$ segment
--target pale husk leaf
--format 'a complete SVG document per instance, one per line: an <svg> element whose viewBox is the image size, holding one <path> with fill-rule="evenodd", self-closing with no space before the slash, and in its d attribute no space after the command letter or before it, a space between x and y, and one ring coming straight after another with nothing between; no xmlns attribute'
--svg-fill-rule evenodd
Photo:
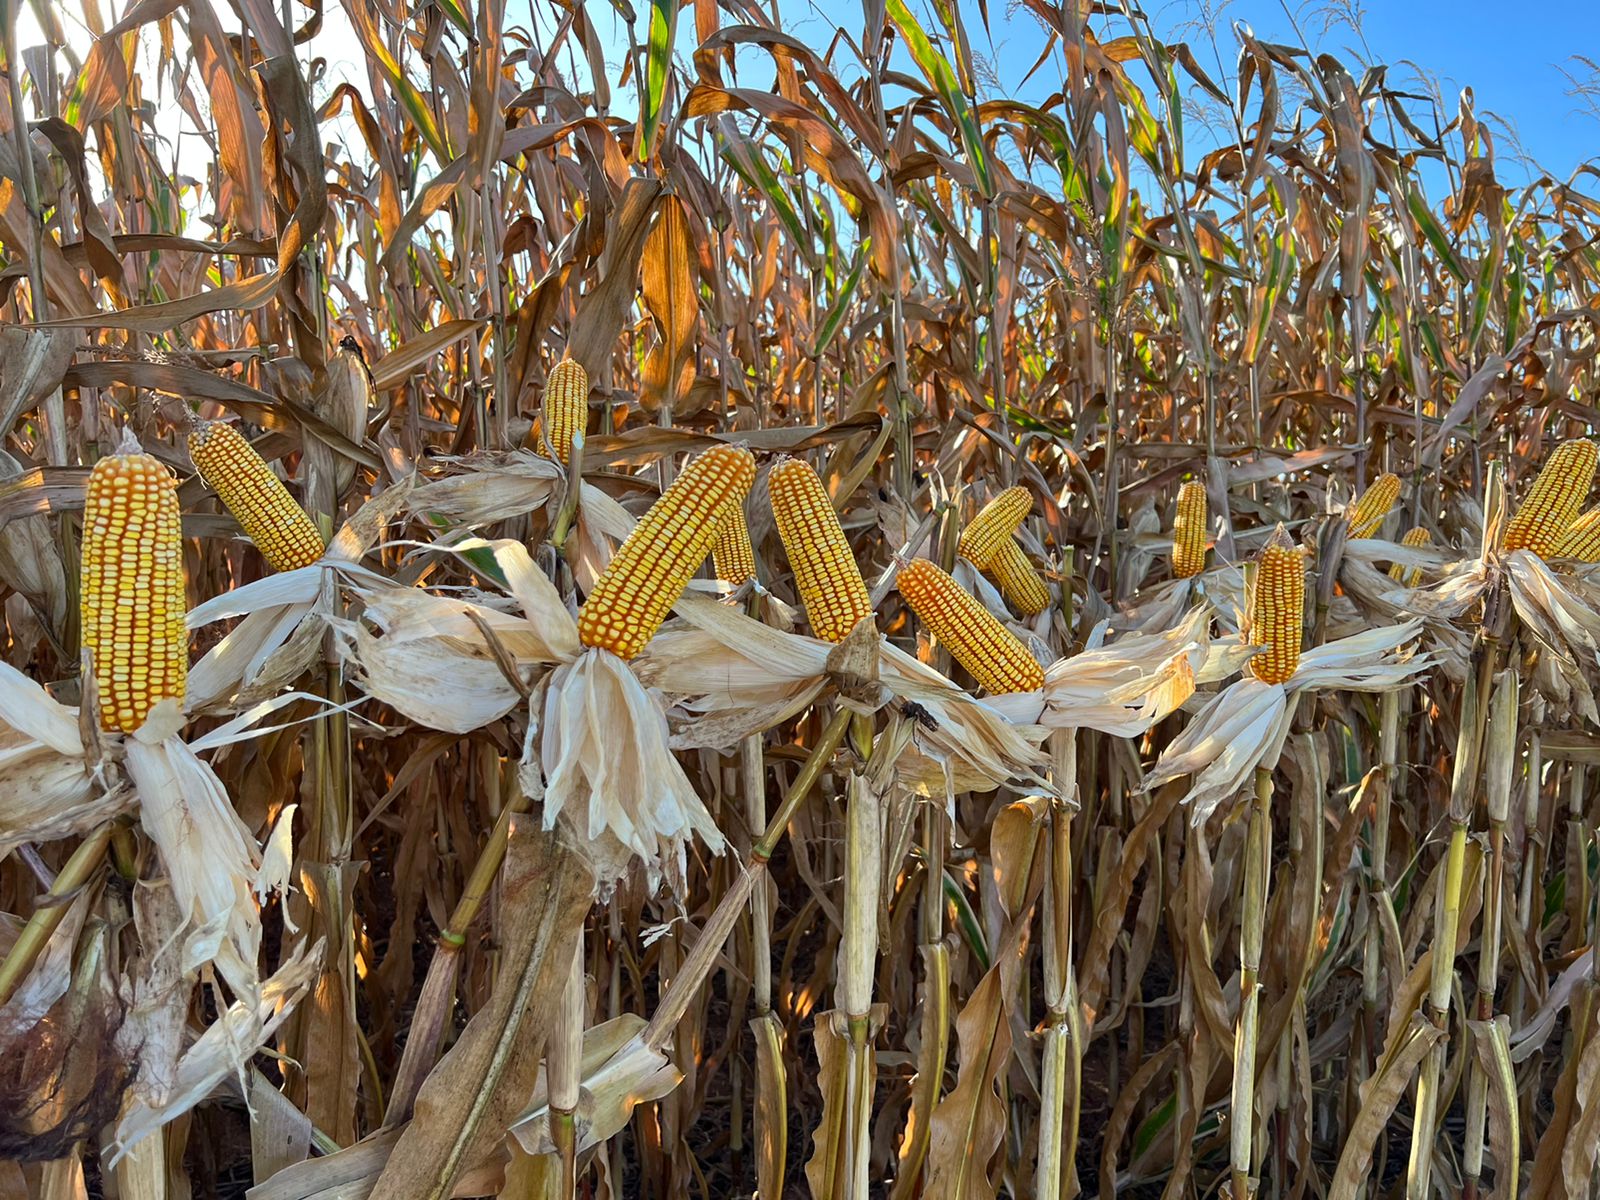
<svg viewBox="0 0 1600 1200"><path fill-rule="evenodd" d="M323 947L320 941L309 951L295 954L250 996L237 1000L205 1030L179 1060L167 1097L159 1104L140 1103L130 1107L119 1122L115 1133L113 1163L125 1150L206 1099L215 1087L231 1075L241 1076L256 1052L286 1020L318 972Z"/></svg>
<svg viewBox="0 0 1600 1200"><path fill-rule="evenodd" d="M181 950L184 974L212 960L239 997L252 998L258 985L257 959L262 929L253 893L260 866L260 853L252 835L234 811L216 774L176 737L152 745L132 737L125 742L127 768L139 795L141 826L157 847L190 930Z"/></svg>
<svg viewBox="0 0 1600 1200"><path fill-rule="evenodd" d="M530 704L529 750L535 737L539 738L538 758L546 777L544 816L546 829L564 816L580 838L599 843L611 838L642 860L654 882L665 868L681 879L687 839L697 833L713 852L721 852L725 840L669 749L666 716L625 663L607 650L592 649L556 669Z"/></svg>
<svg viewBox="0 0 1600 1200"><path fill-rule="evenodd" d="M578 1151L586 1150L607 1140L625 1127L637 1105L663 1098L675 1088L683 1076L663 1051L647 1044L641 1036L647 1022L637 1014L628 1013L584 1030L581 1067L582 1083L575 1115ZM509 1132L529 1154L550 1154L557 1150L549 1134L549 1106L545 1074L542 1070L526 1110L512 1122Z"/></svg>

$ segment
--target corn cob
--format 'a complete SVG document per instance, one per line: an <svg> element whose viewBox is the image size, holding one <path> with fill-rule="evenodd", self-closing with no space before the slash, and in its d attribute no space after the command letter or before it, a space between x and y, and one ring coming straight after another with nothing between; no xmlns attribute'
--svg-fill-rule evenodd
<svg viewBox="0 0 1600 1200"><path fill-rule="evenodd" d="M1391 564L1389 574L1390 578L1408 588L1415 587L1420 580L1422 572L1420 568L1406 568L1400 563ZM1430 544L1431 536L1426 528L1418 526L1408 531L1404 536L1401 544L1406 547L1414 548Z"/></svg>
<svg viewBox="0 0 1600 1200"><path fill-rule="evenodd" d="M691 460L630 533L591 590L577 616L581 644L606 649L625 659L631 659L648 643L711 550L728 504L742 502L754 480L755 462L747 449L718 444Z"/></svg>
<svg viewBox="0 0 1600 1200"><path fill-rule="evenodd" d="M542 404L543 436L557 459L564 464L569 461L574 435L586 430L588 405L589 381L585 369L574 359L562 359L551 371L547 379Z"/></svg>
<svg viewBox="0 0 1600 1200"><path fill-rule="evenodd" d="M1204 570L1208 532L1207 496L1203 484L1198 481L1187 481L1180 487L1173 532L1172 567L1175 578L1191 578Z"/></svg>
<svg viewBox="0 0 1600 1200"><path fill-rule="evenodd" d="M908 606L984 689L995 695L1037 690L1043 686L1044 671L1026 647L953 578L929 560L916 558L899 572L897 585Z"/></svg>
<svg viewBox="0 0 1600 1200"><path fill-rule="evenodd" d="M1575 559L1585 563L1600 562L1600 506L1590 510L1579 517L1570 525L1562 536L1553 553L1554 557Z"/></svg>
<svg viewBox="0 0 1600 1200"><path fill-rule="evenodd" d="M1266 652L1252 659L1249 665L1252 674L1261 681L1276 684L1286 682L1295 672L1302 651L1305 589L1305 564L1303 552L1279 525L1259 558L1252 596L1250 634L1252 644L1268 647Z"/></svg>
<svg viewBox="0 0 1600 1200"><path fill-rule="evenodd" d="M1579 437L1562 443L1551 455L1507 527L1504 543L1506 551L1527 549L1542 557L1551 557L1566 530L1576 519L1589 492L1600 451L1593 442Z"/></svg>
<svg viewBox="0 0 1600 1200"><path fill-rule="evenodd" d="M181 702L185 694L187 667L186 613L179 506L172 475L158 460L141 452L131 437L125 437L121 452L100 459L91 471L86 491L81 553L81 635L98 686L102 729L130 733L140 728L157 702L168 698Z"/></svg>
<svg viewBox="0 0 1600 1200"><path fill-rule="evenodd" d="M991 561L988 569L998 582L1005 598L1024 616L1034 616L1049 606L1051 598L1046 584L1017 542L1008 537Z"/></svg>
<svg viewBox="0 0 1600 1200"><path fill-rule="evenodd" d="M872 615L871 599L828 494L816 472L801 459L784 458L769 471L768 488L776 527L793 571L796 587L816 638L836 643L844 640L861 620Z"/></svg>
<svg viewBox="0 0 1600 1200"><path fill-rule="evenodd" d="M730 503L718 531L712 550L714 573L718 579L732 586L736 587L755 577L755 560L742 502L735 504Z"/></svg>
<svg viewBox="0 0 1600 1200"><path fill-rule="evenodd" d="M1397 474L1385 473L1376 479L1346 511L1349 529L1348 536L1354 539L1367 538L1376 533L1399 497L1402 482Z"/></svg>
<svg viewBox="0 0 1600 1200"><path fill-rule="evenodd" d="M960 553L979 568L986 570L1005 542L1011 539L1032 507L1032 496L1025 487L1017 486L1003 491L986 505L963 530L959 545Z"/></svg>
<svg viewBox="0 0 1600 1200"><path fill-rule="evenodd" d="M209 421L200 423L188 436L188 448L199 474L211 486L274 570L285 571L308 565L321 557L325 547L318 529L270 467L238 431L226 423Z"/></svg>

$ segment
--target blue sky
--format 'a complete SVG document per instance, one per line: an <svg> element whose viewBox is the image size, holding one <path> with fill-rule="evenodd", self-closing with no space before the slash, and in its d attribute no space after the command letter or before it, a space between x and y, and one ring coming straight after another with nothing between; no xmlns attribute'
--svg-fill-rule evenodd
<svg viewBox="0 0 1600 1200"><path fill-rule="evenodd" d="M1147 11L1159 37L1188 41L1208 71L1216 61L1198 21L1205 9L1217 14L1224 68L1231 77L1236 52L1229 24L1243 21L1263 40L1298 44L1303 36L1314 50L1332 52L1348 63L1357 60L1387 62L1391 87L1417 91L1417 67L1436 77L1451 117L1462 87L1473 87L1480 120L1493 113L1514 128L1523 151L1562 180L1582 161L1600 156L1600 117L1567 92L1572 85L1562 69L1584 79L1595 73L1571 56L1586 52L1600 59L1600 4L1575 0L1523 0L1533 11L1526 20L1500 0L1371 0L1359 9L1359 34L1344 17L1355 0L1147 0ZM976 55L992 64L1001 92L1013 92L1043 46L1038 25L1017 0L989 0L992 42L983 32L975 0L960 0ZM839 24L858 38L862 22L859 0L778 0L784 27L818 49L825 48ZM1493 125L1503 181L1517 184L1525 179L1513 140ZM1048 63L1021 91L1022 98L1039 100L1054 90L1057 77ZM692 5L683 4L677 43L680 59L686 61L693 42ZM597 4L589 8L603 37L615 18ZM937 28L926 0L909 0L931 31ZM649 3L636 0L642 41Z"/></svg>

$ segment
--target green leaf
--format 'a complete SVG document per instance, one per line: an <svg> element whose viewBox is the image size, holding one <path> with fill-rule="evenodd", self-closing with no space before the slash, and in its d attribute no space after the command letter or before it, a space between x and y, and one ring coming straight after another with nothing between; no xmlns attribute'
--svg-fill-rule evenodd
<svg viewBox="0 0 1600 1200"><path fill-rule="evenodd" d="M1407 207L1421 229L1426 239L1458 282L1465 284L1469 278L1467 270L1452 246L1443 228L1428 207L1419 192L1412 191L1407 194Z"/></svg>
<svg viewBox="0 0 1600 1200"><path fill-rule="evenodd" d="M901 31L911 56L942 100L959 133L968 162L973 172L980 194L986 198L994 196L992 175L974 110L960 89L953 67L937 50L903 0L888 0L887 13Z"/></svg>
<svg viewBox="0 0 1600 1200"><path fill-rule="evenodd" d="M812 357L820 358L834 339L841 325L849 304L858 288L870 250L870 237L864 241L849 273L843 281L833 301L827 310L818 330Z"/></svg>
<svg viewBox="0 0 1600 1200"><path fill-rule="evenodd" d="M367 5L356 4L349 7L353 27L369 57L375 61L421 137L442 165L448 164L455 157L443 133L434 120L432 110L418 88L412 83L379 35Z"/></svg>
<svg viewBox="0 0 1600 1200"><path fill-rule="evenodd" d="M808 265L814 265L816 255L812 242L793 202L758 144L743 135L731 121L722 124L720 131L722 157L746 184L766 197L794 245L800 249Z"/></svg>
<svg viewBox="0 0 1600 1200"><path fill-rule="evenodd" d="M666 87L670 71L673 33L678 13L677 0L652 0L650 16L641 129L635 155L640 163L649 161L664 109Z"/></svg>
<svg viewBox="0 0 1600 1200"><path fill-rule="evenodd" d="M471 40L475 38L472 17L465 7L461 0L436 0L437 5L449 21L459 29Z"/></svg>

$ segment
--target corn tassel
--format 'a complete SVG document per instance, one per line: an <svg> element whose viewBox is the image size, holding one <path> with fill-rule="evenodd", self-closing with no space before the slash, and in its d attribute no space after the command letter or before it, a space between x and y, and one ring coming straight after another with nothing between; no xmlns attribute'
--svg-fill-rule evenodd
<svg viewBox="0 0 1600 1200"><path fill-rule="evenodd" d="M714 573L719 580L735 588L756 576L755 559L742 503L729 505L727 513L719 527L712 551Z"/></svg>
<svg viewBox="0 0 1600 1200"><path fill-rule="evenodd" d="M991 561L988 569L999 584L1005 598L1024 616L1034 616L1049 606L1051 597L1046 584L1018 543L1013 538L1007 538Z"/></svg>
<svg viewBox="0 0 1600 1200"><path fill-rule="evenodd" d="M816 638L835 643L843 641L862 619L872 616L871 599L831 501L817 473L803 460L787 458L776 463L769 473L768 488L776 527L793 571L796 588Z"/></svg>
<svg viewBox="0 0 1600 1200"><path fill-rule="evenodd" d="M953 578L929 560L916 558L898 573L898 587L908 606L981 686L994 695L1038 690L1044 683L1044 671L1026 647Z"/></svg>
<svg viewBox="0 0 1600 1200"><path fill-rule="evenodd" d="M1032 496L1025 487L1015 486L1002 492L988 503L966 527L961 536L959 545L960 553L980 569L987 570L1004 543L1012 538L1032 507Z"/></svg>
<svg viewBox="0 0 1600 1200"><path fill-rule="evenodd" d="M1305 594L1305 564L1303 552L1279 525L1259 558L1251 603L1250 639L1253 644L1267 647L1266 652L1252 659L1249 665L1252 674L1264 683L1283 684L1295 673L1302 650Z"/></svg>
<svg viewBox="0 0 1600 1200"><path fill-rule="evenodd" d="M1574 559L1586 563L1600 562L1600 506L1588 511L1574 521L1563 534L1553 553L1553 557Z"/></svg>
<svg viewBox="0 0 1600 1200"><path fill-rule="evenodd" d="M718 444L692 460L634 528L605 569L578 612L578 625L581 644L608 650L625 659L632 659L649 642L710 552L728 504L742 502L754 480L755 462L748 449Z"/></svg>
<svg viewBox="0 0 1600 1200"><path fill-rule="evenodd" d="M1421 579L1422 572L1420 568L1406 568L1400 563L1391 564L1389 574L1390 578L1408 588L1414 588ZM1404 536L1401 544L1406 547L1413 548L1429 545L1431 541L1431 535L1425 527L1417 526L1408 531Z"/></svg>
<svg viewBox="0 0 1600 1200"><path fill-rule="evenodd" d="M547 378L542 404L542 420L543 436L557 460L563 464L569 463L574 436L587 428L589 381L586 371L576 360L568 358L557 363Z"/></svg>
<svg viewBox="0 0 1600 1200"><path fill-rule="evenodd" d="M1172 571L1176 578L1191 578L1204 570L1208 533L1208 516L1207 497L1203 483L1189 480L1180 487L1173 530Z"/></svg>
<svg viewBox="0 0 1600 1200"><path fill-rule="evenodd" d="M188 437L189 452L200 475L214 490L271 567L277 571L293 570L317 561L326 549L319 530L270 467L238 431L224 422L202 422Z"/></svg>
<svg viewBox="0 0 1600 1200"><path fill-rule="evenodd" d="M174 479L164 465L141 451L131 437L125 437L122 452L98 460L90 474L86 490L81 555L81 636L97 681L102 729L130 733L140 728L156 703L166 698L181 702L185 695L187 666L186 612L181 524Z"/></svg>
<svg viewBox="0 0 1600 1200"><path fill-rule="evenodd" d="M1562 537L1576 519L1589 492L1600 451L1593 442L1579 437L1563 443L1553 452L1507 527L1504 543L1506 551L1526 549L1541 557L1552 557Z"/></svg>
<svg viewBox="0 0 1600 1200"><path fill-rule="evenodd" d="M1398 499L1401 488L1401 481L1397 474L1385 473L1377 478L1346 511L1348 526L1348 536L1353 539L1367 538L1376 533Z"/></svg>

